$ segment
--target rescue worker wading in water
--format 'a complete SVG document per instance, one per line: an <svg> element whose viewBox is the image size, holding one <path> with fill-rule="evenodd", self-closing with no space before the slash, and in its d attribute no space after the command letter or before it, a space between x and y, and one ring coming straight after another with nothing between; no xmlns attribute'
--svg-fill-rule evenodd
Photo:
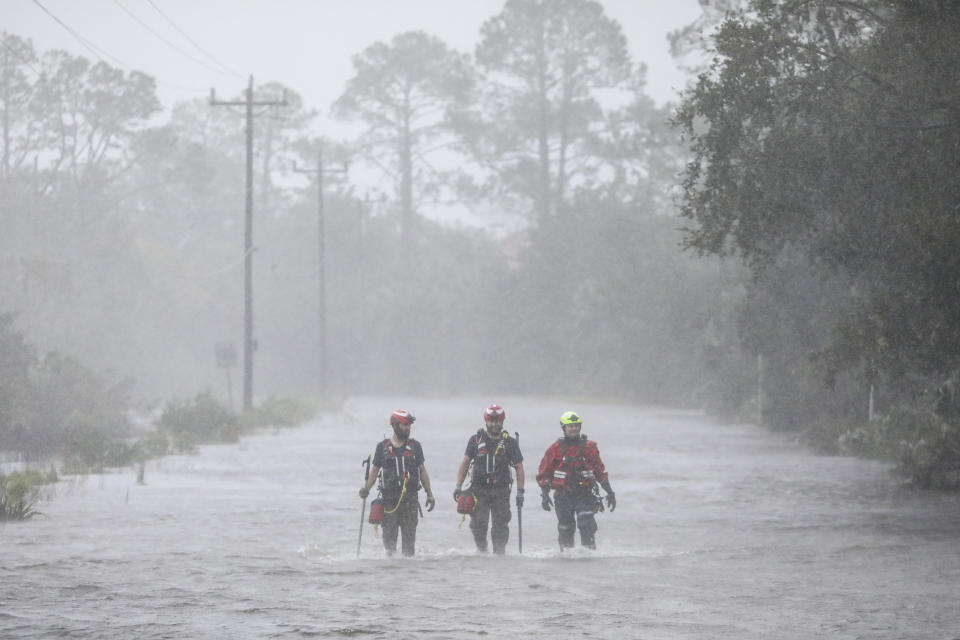
<svg viewBox="0 0 960 640"><path fill-rule="evenodd" d="M427 511L432 511L435 505L428 474L424 464L424 455L420 443L410 437L411 426L416 418L407 411L397 410L391 415L390 422L394 432L391 438L383 440L377 446L365 485L360 490L360 497L365 499L380 475L380 497L384 505L383 534L383 543L388 555L396 553L398 533L402 534L402 553L406 556L414 556L419 509L419 489L421 483L427 494L426 503Z"/></svg>
<svg viewBox="0 0 960 640"><path fill-rule="evenodd" d="M605 489L607 505L612 513L616 508L616 498L610 484L596 443L581 435L582 420L576 412L569 411L561 415L561 425L564 435L548 448L540 464L537 479L542 492L542 508L547 511L555 504L558 521L559 542L561 549L573 547L575 530L579 527L582 546L595 549L595 535L597 528L595 513L603 508L597 487L597 483ZM554 491L554 502L549 497L551 487Z"/></svg>
<svg viewBox="0 0 960 640"><path fill-rule="evenodd" d="M509 535L508 523L511 519L510 496L512 480L511 467L516 470L517 491L516 502L519 509L523 505L524 481L523 457L520 450L518 441L503 430L505 411L498 405L491 405L484 413L485 427L469 438L463 459L458 469L454 500L458 500L463 492L462 486L471 462L473 466L469 490L476 498L475 510L470 514L470 526L477 549L482 552L487 552L487 529L492 520L490 535L494 554L504 554Z"/></svg>

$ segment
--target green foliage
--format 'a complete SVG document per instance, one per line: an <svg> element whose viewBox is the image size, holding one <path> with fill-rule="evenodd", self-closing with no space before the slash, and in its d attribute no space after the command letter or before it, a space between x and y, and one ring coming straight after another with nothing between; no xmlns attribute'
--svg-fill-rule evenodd
<svg viewBox="0 0 960 640"><path fill-rule="evenodd" d="M299 398L289 397L270 397L240 416L241 430L245 432L264 427L291 427L300 425L312 419L317 413L317 408L314 403Z"/></svg>
<svg viewBox="0 0 960 640"><path fill-rule="evenodd" d="M53 351L39 359L12 325L12 316L3 314L0 318L0 449L20 452L29 460L62 456L71 469L95 469L126 464L125 444L119 443L130 427L127 415L129 382L125 381L111 386L76 359Z"/></svg>
<svg viewBox="0 0 960 640"><path fill-rule="evenodd" d="M30 472L22 473L16 471L6 475L0 471L0 521L13 520L25 520L41 514L36 510L35 505L39 498L39 492L38 485L45 483L47 478L37 472Z"/></svg>
<svg viewBox="0 0 960 640"><path fill-rule="evenodd" d="M957 424L946 421L930 408L909 406L897 408L881 419L873 422L860 424L843 432L837 440L841 452L851 454L896 461L901 472L919 487L941 489L960 489L960 428Z"/></svg>
<svg viewBox="0 0 960 640"><path fill-rule="evenodd" d="M316 414L317 408L307 401L289 397L271 397L259 405L242 414L238 415L221 404L208 390L190 399L172 399L166 403L157 425L157 430L147 435L137 443L134 455L138 461L166 454L171 450L179 452L192 452L199 444L236 442L242 433L247 433L263 427L287 427L296 426L309 420Z"/></svg>
<svg viewBox="0 0 960 640"><path fill-rule="evenodd" d="M686 98L678 120L693 139L696 159L687 172L684 213L698 224L689 237L690 245L710 253L739 252L759 271L789 245L800 247L823 273L841 273L855 279L848 318L867 331L848 331L836 341L837 354L845 353L841 366L857 366L869 359L895 376L913 370L940 372L960 353L960 337L955 329L960 311L943 287L957 278L955 226L951 222L960 179L950 163L960 138L960 123L937 106L956 100L943 92L957 85L956 68L938 62L956 58L960 50L960 7L955 3L880 0L855 7L824 5L812 14L806 2L752 2L752 13L727 19L717 36L718 62Z"/></svg>
<svg viewBox="0 0 960 640"><path fill-rule="evenodd" d="M32 426L35 433L55 440L42 442L43 446L36 451L37 455L61 454L71 471L85 470L98 471L107 466L123 466L129 463L129 446L120 441L130 430L128 414L130 381L111 387L106 386L100 378L75 359L52 351L44 357L36 372L33 401L34 415Z"/></svg>
<svg viewBox="0 0 960 640"><path fill-rule="evenodd" d="M952 465L952 429L960 416L950 407L923 408L918 395L941 384L960 368L960 306L954 285L960 278L960 233L955 222L960 176L956 169L956 150L960 144L960 118L951 106L960 102L960 67L949 62L960 57L960 3L935 0L872 0L860 3L752 0L745 11L731 13L715 33L715 61L686 96L676 119L692 142L694 157L685 174L683 214L693 222L686 244L703 253L741 256L755 272L741 333L745 344L768 361L771 415L780 426L808 431L816 441L827 442L835 429L807 425L857 424L870 383L882 388L888 405L907 412L909 417L889 418L881 438L865 427L850 428L841 436L843 448L887 455L899 437L913 453L903 454L904 466L923 486L943 486L943 469ZM923 431L904 435L903 428Z"/></svg>
<svg viewBox="0 0 960 640"><path fill-rule="evenodd" d="M134 458L135 462L143 462L150 459L165 456L170 452L170 439L166 430L160 429L154 429L140 438L135 445Z"/></svg>
<svg viewBox="0 0 960 640"><path fill-rule="evenodd" d="M196 395L193 399L171 399L165 405L159 420L158 427L169 434L171 446L174 450L184 452L193 451L198 444L235 441L238 433L238 417L216 399L209 390ZM154 438L153 444L159 447L159 442Z"/></svg>

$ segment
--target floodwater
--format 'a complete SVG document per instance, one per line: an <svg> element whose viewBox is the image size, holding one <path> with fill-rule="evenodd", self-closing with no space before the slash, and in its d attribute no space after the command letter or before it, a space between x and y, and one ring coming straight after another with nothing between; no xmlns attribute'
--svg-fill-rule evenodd
<svg viewBox="0 0 960 640"><path fill-rule="evenodd" d="M265 432L231 445L203 447L196 456L171 456L147 465L146 484L137 486L133 470L62 481L53 500L40 505L45 517L0 526L0 638L549 638L960 638L957 609L960 592L960 496L910 491L880 463L814 455L778 435L747 425L717 425L698 414L611 404L577 404L517 398L433 399L362 398L348 401L342 413L296 429ZM506 557L479 556L451 498L455 473L468 437L480 425L483 408L493 400L506 406L508 430L520 432L531 498L523 511L523 555L518 554L516 515ZM388 431L387 418L394 408L406 408L419 416L412 432L422 443L439 506L420 521L416 558L387 558L372 526L364 524L359 556L361 462ZM540 509L532 481L542 452L559 434L558 415L569 408L581 412L585 434L598 442L619 500L616 512L599 514L598 551L558 552L555 516Z"/></svg>

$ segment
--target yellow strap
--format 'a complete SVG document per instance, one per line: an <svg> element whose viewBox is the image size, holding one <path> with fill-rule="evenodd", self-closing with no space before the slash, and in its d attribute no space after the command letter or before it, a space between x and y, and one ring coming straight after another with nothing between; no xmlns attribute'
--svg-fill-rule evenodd
<svg viewBox="0 0 960 640"><path fill-rule="evenodd" d="M376 524L374 524L374 531L375 539L379 537L378 534L378 525Z"/></svg>
<svg viewBox="0 0 960 640"><path fill-rule="evenodd" d="M397 503L393 509L389 510L385 509L385 514L391 514L397 511L398 508L404 497L406 490L408 482L408 478L405 477L400 498L399 498Z"/></svg>

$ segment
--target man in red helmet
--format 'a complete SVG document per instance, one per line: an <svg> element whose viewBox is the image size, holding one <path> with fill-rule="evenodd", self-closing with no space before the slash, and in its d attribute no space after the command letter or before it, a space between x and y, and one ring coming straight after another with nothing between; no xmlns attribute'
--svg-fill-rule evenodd
<svg viewBox="0 0 960 640"><path fill-rule="evenodd" d="M424 456L421 444L409 436L416 416L402 409L392 412L390 423L394 432L391 437L378 443L367 479L360 491L360 498L366 498L375 482L380 478L379 491L384 508L383 533L383 543L388 555L393 555L397 548L398 531L402 536L402 552L404 556L414 556L419 509L418 492L421 484L427 493L426 506L429 512L436 506L428 474L424 464Z"/></svg>
<svg viewBox="0 0 960 640"><path fill-rule="evenodd" d="M482 552L487 552L487 529L492 520L490 535L494 554L504 554L509 535L508 523L511 519L511 510L509 501L512 481L511 468L515 470L517 486L516 503L518 508L523 507L524 479L523 458L518 441L502 429L506 413L500 405L492 404L484 412L485 427L469 438L463 458L458 470L454 499L459 500L464 491L462 486L472 461L471 485L468 490L475 498L475 508L471 515L470 527L477 549Z"/></svg>
<svg viewBox="0 0 960 640"><path fill-rule="evenodd" d="M597 526L594 516L603 506L598 489L598 485L604 489L608 508L613 512L616 507L616 497L613 491L596 443L581 434L582 420L576 412L568 411L561 415L561 428L564 435L546 450L539 467L537 480L542 492L542 508L548 512L553 504L548 493L553 489L558 525L558 539L561 550L573 547L575 531L579 528L582 546L594 549Z"/></svg>

